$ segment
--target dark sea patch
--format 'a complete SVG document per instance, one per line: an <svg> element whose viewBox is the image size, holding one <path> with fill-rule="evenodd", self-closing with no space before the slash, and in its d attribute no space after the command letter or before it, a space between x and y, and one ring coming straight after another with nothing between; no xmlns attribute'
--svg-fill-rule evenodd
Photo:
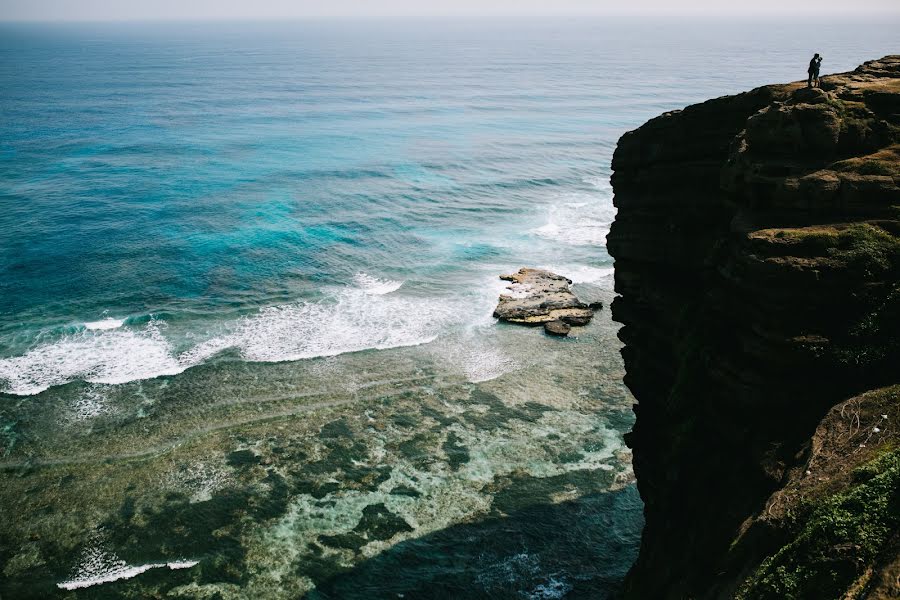
<svg viewBox="0 0 900 600"><path fill-rule="evenodd" d="M605 599L611 597L636 555L636 542L643 526L642 506L633 485L621 491L583 496L576 501L530 506L503 517L492 517L475 523L463 524L403 543L351 570L332 576L307 595L310 600L395 597L430 599L437 598L551 598L555 597Z"/></svg>

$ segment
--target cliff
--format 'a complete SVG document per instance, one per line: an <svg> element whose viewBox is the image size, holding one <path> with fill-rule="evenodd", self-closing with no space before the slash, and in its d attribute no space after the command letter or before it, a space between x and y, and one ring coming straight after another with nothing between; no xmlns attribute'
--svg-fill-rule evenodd
<svg viewBox="0 0 900 600"><path fill-rule="evenodd" d="M612 315L620 322L627 383L636 398L636 426L627 437L647 518L639 558L626 581L627 598L900 598L900 348L900 55L863 64L853 72L824 77L821 89L807 89L804 83L767 86L661 115L621 138L613 159L616 217L607 245L616 262L616 298Z"/></svg>

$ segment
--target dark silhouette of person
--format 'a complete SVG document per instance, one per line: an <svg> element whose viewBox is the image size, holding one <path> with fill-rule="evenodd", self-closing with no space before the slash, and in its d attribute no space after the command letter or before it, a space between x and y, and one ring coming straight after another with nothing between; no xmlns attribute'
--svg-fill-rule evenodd
<svg viewBox="0 0 900 600"><path fill-rule="evenodd" d="M809 63L808 72L808 87L820 87L819 76L822 58L817 52Z"/></svg>

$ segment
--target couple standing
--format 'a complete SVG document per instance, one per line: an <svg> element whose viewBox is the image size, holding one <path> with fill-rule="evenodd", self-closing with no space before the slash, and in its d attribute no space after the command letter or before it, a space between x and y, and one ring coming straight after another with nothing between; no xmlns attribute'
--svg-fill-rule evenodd
<svg viewBox="0 0 900 600"><path fill-rule="evenodd" d="M817 52L809 63L808 72L808 87L820 87L819 76L822 58Z"/></svg>

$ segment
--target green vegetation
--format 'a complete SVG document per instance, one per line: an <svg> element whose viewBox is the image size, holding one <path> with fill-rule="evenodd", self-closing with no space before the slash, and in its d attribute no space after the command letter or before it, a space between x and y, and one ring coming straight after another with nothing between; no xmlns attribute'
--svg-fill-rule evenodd
<svg viewBox="0 0 900 600"><path fill-rule="evenodd" d="M861 280L890 280L900 269L900 238L880 227L869 223L858 223L845 228L823 227L785 230L783 236L797 244L796 254L824 256L841 262ZM867 309L856 316L846 329L846 335L833 341L826 350L837 363L847 366L865 367L873 373L878 370L888 373L896 368L897 350L900 346L900 286L895 284L871 287L867 293Z"/></svg>
<svg viewBox="0 0 900 600"><path fill-rule="evenodd" d="M890 126L876 117L864 103L852 101L843 101L833 97L826 100L826 104L835 112L840 121L840 146L843 154L849 153L856 154L867 151L872 151L893 139ZM881 172L873 173L865 173L861 170L855 169L849 169L864 174L882 174ZM865 159L853 159L859 162L865 162Z"/></svg>
<svg viewBox="0 0 900 600"><path fill-rule="evenodd" d="M874 160L867 161L862 161L859 165L857 172L864 175L885 175L890 176L894 174L897 169L894 164L886 161Z"/></svg>
<svg viewBox="0 0 900 600"><path fill-rule="evenodd" d="M778 238L789 240L797 244L800 255L825 256L844 262L847 266L868 278L879 275L900 265L900 238L881 228L870 223L855 223L844 228L828 227L816 227L783 230L775 234Z"/></svg>
<svg viewBox="0 0 900 600"><path fill-rule="evenodd" d="M834 349L837 360L843 364L864 365L874 365L882 362L886 369L892 369L896 362L897 348L900 348L900 285L895 285L886 296L884 300L875 307L849 329L847 341Z"/></svg>
<svg viewBox="0 0 900 600"><path fill-rule="evenodd" d="M880 228L866 223L853 225L839 235L836 246L828 250L830 255L845 262L852 268L857 268L863 271L867 276L881 273L890 270L893 265L900 264L900 239Z"/></svg>
<svg viewBox="0 0 900 600"><path fill-rule="evenodd" d="M796 511L798 515L792 527L794 535L792 540L764 562L737 594L739 600L763 599L842 598L851 589L858 593L849 597L858 597L864 593L871 568L877 564L887 543L900 527L900 450L892 449L854 471L857 484L842 493L812 502Z"/></svg>
<svg viewBox="0 0 900 600"><path fill-rule="evenodd" d="M894 176L900 174L900 146L895 145L881 150L873 154L838 161L830 167L836 171L847 173L857 173L863 175L873 175Z"/></svg>
<svg viewBox="0 0 900 600"><path fill-rule="evenodd" d="M848 115L848 107L846 102L830 95L826 100L826 104L830 106L835 109L839 116L844 117ZM854 105L859 105L860 103L853 102Z"/></svg>

